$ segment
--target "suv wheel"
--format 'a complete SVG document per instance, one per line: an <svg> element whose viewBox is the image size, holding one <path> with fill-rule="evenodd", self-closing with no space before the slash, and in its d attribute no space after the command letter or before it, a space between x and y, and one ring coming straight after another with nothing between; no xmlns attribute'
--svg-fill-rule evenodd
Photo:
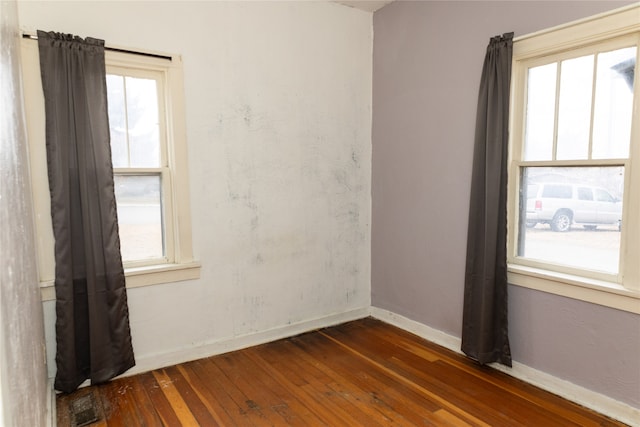
<svg viewBox="0 0 640 427"><path fill-rule="evenodd" d="M564 232L569 231L572 221L572 217L569 211L558 211L553 218L551 222L551 230L558 232Z"/></svg>

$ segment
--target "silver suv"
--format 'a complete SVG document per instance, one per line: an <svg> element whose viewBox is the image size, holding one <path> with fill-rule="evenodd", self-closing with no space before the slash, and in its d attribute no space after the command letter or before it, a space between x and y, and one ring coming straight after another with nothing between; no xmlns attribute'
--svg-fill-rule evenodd
<svg viewBox="0 0 640 427"><path fill-rule="evenodd" d="M621 201L614 197L605 189L586 185L562 183L532 183L527 186L526 219L526 227L534 227L537 223L550 224L552 230L562 232L570 230L572 224L580 224L586 229L595 229L598 225L613 224L621 225L622 205Z"/></svg>

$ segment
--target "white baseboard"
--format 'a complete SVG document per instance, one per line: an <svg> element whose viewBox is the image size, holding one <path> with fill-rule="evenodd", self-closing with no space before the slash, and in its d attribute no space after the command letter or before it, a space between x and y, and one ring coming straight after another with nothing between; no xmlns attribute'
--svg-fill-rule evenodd
<svg viewBox="0 0 640 427"><path fill-rule="evenodd" d="M514 361L511 369L505 366L498 364L491 364L492 367L507 374L581 405L612 418L634 427L640 427L640 409L631 406L623 402L618 401L607 396L593 391L559 378L547 373L540 371L518 362Z"/></svg>
<svg viewBox="0 0 640 427"><path fill-rule="evenodd" d="M448 349L461 354L461 339L407 318L387 310L382 309L375 307L371 307L371 316L377 319L412 333Z"/></svg>
<svg viewBox="0 0 640 427"><path fill-rule="evenodd" d="M53 427L57 426L56 396L54 388L54 378L47 378L47 394L46 419L46 427Z"/></svg>
<svg viewBox="0 0 640 427"><path fill-rule="evenodd" d="M308 332L317 329L331 326L367 317L369 316L369 306L343 313L339 313L278 327L272 329L230 338L207 342L194 346L151 355L136 356L136 365L121 376L128 376L207 357L266 343Z"/></svg>
<svg viewBox="0 0 640 427"><path fill-rule="evenodd" d="M540 371L518 362L514 361L513 367L509 368L499 364L490 364L493 368L545 390L632 426L640 427L640 409L564 380L544 372ZM371 307L371 316L384 322L405 330L448 349L461 354L461 339L389 311L375 307Z"/></svg>

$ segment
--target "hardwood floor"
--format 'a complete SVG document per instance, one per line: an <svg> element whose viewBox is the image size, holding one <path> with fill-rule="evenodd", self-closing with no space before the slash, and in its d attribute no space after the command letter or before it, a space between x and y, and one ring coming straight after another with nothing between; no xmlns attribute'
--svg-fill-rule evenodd
<svg viewBox="0 0 640 427"><path fill-rule="evenodd" d="M95 399L98 421L87 425L98 426L388 426L617 426L623 425L565 400L489 368L476 365L463 357L382 322L369 318L255 347L191 362L113 381L103 385L83 388L70 395L60 395L57 400L58 426L73 426L78 399Z"/></svg>

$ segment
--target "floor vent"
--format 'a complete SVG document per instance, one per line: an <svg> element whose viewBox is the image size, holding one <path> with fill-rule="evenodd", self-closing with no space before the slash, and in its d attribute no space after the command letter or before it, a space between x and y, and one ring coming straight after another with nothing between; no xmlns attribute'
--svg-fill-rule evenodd
<svg viewBox="0 0 640 427"><path fill-rule="evenodd" d="M93 393L89 393L74 399L69 405L71 426L76 427L86 426L100 420L99 413Z"/></svg>

